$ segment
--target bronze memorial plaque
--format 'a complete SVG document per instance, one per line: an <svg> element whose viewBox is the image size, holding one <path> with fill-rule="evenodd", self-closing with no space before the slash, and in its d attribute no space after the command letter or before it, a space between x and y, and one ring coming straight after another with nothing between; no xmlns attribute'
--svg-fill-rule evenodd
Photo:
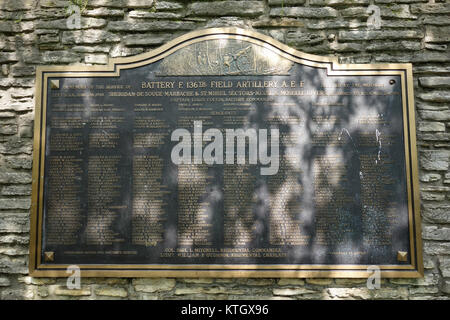
<svg viewBox="0 0 450 320"><path fill-rule="evenodd" d="M419 277L423 275L413 94L412 68L410 64L339 64L336 58L304 54L261 34L234 28L219 28L193 32L174 40L154 51L131 57L112 59L107 66L42 66L37 69L31 234L30 274L34 276L65 276L68 265L79 265L82 276L167 277L366 277L372 274L370 266L380 267L382 277Z"/></svg>

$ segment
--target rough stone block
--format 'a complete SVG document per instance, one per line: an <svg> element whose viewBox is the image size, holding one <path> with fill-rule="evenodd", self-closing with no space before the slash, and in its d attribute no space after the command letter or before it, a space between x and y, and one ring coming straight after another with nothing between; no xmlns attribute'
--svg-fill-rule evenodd
<svg viewBox="0 0 450 320"><path fill-rule="evenodd" d="M128 292L124 288L112 287L99 287L101 288L96 288L94 291L97 296L101 296L118 297L124 298L128 296Z"/></svg>
<svg viewBox="0 0 450 320"><path fill-rule="evenodd" d="M338 10L328 7L314 8L316 7L287 7L285 8L272 8L268 14L272 17L287 17L310 18L333 18L338 16Z"/></svg>
<svg viewBox="0 0 450 320"><path fill-rule="evenodd" d="M144 51L143 48L132 48L124 47L120 44L118 44L111 49L110 53L110 57L114 58L115 57L121 57L135 55L140 53Z"/></svg>
<svg viewBox="0 0 450 320"><path fill-rule="evenodd" d="M1 194L4 195L8 196L27 195L31 195L31 185L8 185L10 186L5 186L2 188L1 189Z"/></svg>
<svg viewBox="0 0 450 320"><path fill-rule="evenodd" d="M32 152L32 143L31 139L26 139L16 136L11 136L6 142L0 143L0 154L8 155L23 154L21 153L31 154Z"/></svg>
<svg viewBox="0 0 450 320"><path fill-rule="evenodd" d="M446 240L446 241L450 240L450 228L445 227L431 226L422 226L422 237L423 239L432 240Z"/></svg>
<svg viewBox="0 0 450 320"><path fill-rule="evenodd" d="M370 295L371 299L397 299L395 300L402 299L407 299L408 293L408 288L400 287L402 288L382 288L378 289L370 290Z"/></svg>
<svg viewBox="0 0 450 320"><path fill-rule="evenodd" d="M269 7L270 6L291 6L296 5L303 4L307 1L305 0L268 0Z"/></svg>
<svg viewBox="0 0 450 320"><path fill-rule="evenodd" d="M28 272L27 262L27 258L25 257L4 256L0 256L0 273L15 274L27 274Z"/></svg>
<svg viewBox="0 0 450 320"><path fill-rule="evenodd" d="M372 41L365 47L367 51L416 51L421 49L421 43L419 42L405 41L378 41L376 42Z"/></svg>
<svg viewBox="0 0 450 320"><path fill-rule="evenodd" d="M410 56L410 58L409 62L418 63L422 63L443 62L449 62L450 60L450 55L446 53L436 52L435 52L427 50L425 51L415 52L412 57L412 60Z"/></svg>
<svg viewBox="0 0 450 320"><path fill-rule="evenodd" d="M89 6L92 7L109 7L120 8L127 7L128 5L128 0L116 0L112 1L108 0L89 0Z"/></svg>
<svg viewBox="0 0 450 320"><path fill-rule="evenodd" d="M34 27L34 22L32 21L18 22L20 23L13 21L0 21L0 32L11 33L18 33L30 31L33 31Z"/></svg>
<svg viewBox="0 0 450 320"><path fill-rule="evenodd" d="M16 62L20 60L15 52L0 52L0 63L5 63ZM1 29L0 31L1 33Z"/></svg>
<svg viewBox="0 0 450 320"><path fill-rule="evenodd" d="M80 61L80 57L78 54L68 51L47 51L42 54L42 61L46 63L53 64L62 64L78 62Z"/></svg>
<svg viewBox="0 0 450 320"><path fill-rule="evenodd" d="M153 0L127 0L126 5L126 7L131 8L150 8L153 6L154 2Z"/></svg>
<svg viewBox="0 0 450 320"><path fill-rule="evenodd" d="M281 286L294 285L304 285L305 283L306 282L302 279L294 278L281 278L283 279L279 279L277 283Z"/></svg>
<svg viewBox="0 0 450 320"><path fill-rule="evenodd" d="M410 295L418 295L431 294L435 294L439 292L439 289L436 287L410 287L409 290Z"/></svg>
<svg viewBox="0 0 450 320"><path fill-rule="evenodd" d="M442 291L447 294L450 294L450 280L445 280L442 287Z"/></svg>
<svg viewBox="0 0 450 320"><path fill-rule="evenodd" d="M361 22L355 21L346 21L326 20L322 20L318 21L314 20L310 20L307 24L308 29L316 30L325 29L338 29L357 28L365 26L366 24ZM301 28L304 25L300 25Z"/></svg>
<svg viewBox="0 0 450 320"><path fill-rule="evenodd" d="M431 133L419 134L418 136L421 140L426 141L450 141L450 133L436 132L438 133Z"/></svg>
<svg viewBox="0 0 450 320"><path fill-rule="evenodd" d="M340 10L340 14L345 18L366 18L369 16L369 12L367 11L367 7L351 7L343 9Z"/></svg>
<svg viewBox="0 0 450 320"><path fill-rule="evenodd" d="M294 296L306 294L317 293L316 291L304 288L275 288L273 289L273 293L274 295L285 296Z"/></svg>
<svg viewBox="0 0 450 320"><path fill-rule="evenodd" d="M210 284L214 282L214 279L212 278L183 278L179 280L179 281L183 283L203 284Z"/></svg>
<svg viewBox="0 0 450 320"><path fill-rule="evenodd" d="M225 1L203 2L194 2L188 6L188 15L205 16L257 16L263 14L265 9L264 2L260 1L229 1Z"/></svg>
<svg viewBox="0 0 450 320"><path fill-rule="evenodd" d="M431 16L425 16L423 19L422 23L425 25L437 25L441 26L446 25L450 25L450 18L449 20L447 16L438 16L435 15Z"/></svg>
<svg viewBox="0 0 450 320"><path fill-rule="evenodd" d="M249 278L251 279L246 279L245 282L241 283L243 284L251 286L269 286L273 284L274 282L274 280L272 279L255 279Z"/></svg>
<svg viewBox="0 0 450 320"><path fill-rule="evenodd" d="M11 72L14 77L33 76L35 75L35 67L33 66L17 65L13 65L11 68Z"/></svg>
<svg viewBox="0 0 450 320"><path fill-rule="evenodd" d="M180 19L184 17L184 14L172 12L151 12L143 10L133 10L128 13L128 17L130 18L139 19L159 19L176 20Z"/></svg>
<svg viewBox="0 0 450 320"><path fill-rule="evenodd" d="M64 286L57 285L53 285L49 287L49 292L57 296L68 296L73 297L90 296L92 292L90 287L83 287L79 289L70 289Z"/></svg>
<svg viewBox="0 0 450 320"><path fill-rule="evenodd" d="M406 285L418 287L423 287L434 286L438 284L439 282L439 276L434 272L428 272L426 271L423 278L409 278L411 279L404 278L400 279L393 278L395 279L390 279L390 283L394 284L395 285Z"/></svg>
<svg viewBox="0 0 450 320"><path fill-rule="evenodd" d="M450 3L427 3L425 4L412 4L411 7L411 11L412 13L431 14L446 14L450 13Z"/></svg>
<svg viewBox="0 0 450 320"><path fill-rule="evenodd" d="M418 128L419 131L426 132L445 132L445 123L439 122L420 122Z"/></svg>
<svg viewBox="0 0 450 320"><path fill-rule="evenodd" d="M420 195L422 200L433 201L444 201L445 199L445 194L436 193L430 192L421 192L421 194Z"/></svg>
<svg viewBox="0 0 450 320"><path fill-rule="evenodd" d="M333 283L333 279L323 278L308 278L310 279L306 279L306 283L315 285L319 285L323 286L325 285L329 285Z"/></svg>
<svg viewBox="0 0 450 320"><path fill-rule="evenodd" d="M420 152L420 163L423 169L428 170L443 171L447 171L449 167L450 150L428 150Z"/></svg>
<svg viewBox="0 0 450 320"><path fill-rule="evenodd" d="M306 45L304 44L313 45L322 43L325 39L325 36L320 34L314 33L306 33L302 31L296 31L292 32L288 32L286 36L286 40L289 45Z"/></svg>
<svg viewBox="0 0 450 320"><path fill-rule="evenodd" d="M447 255L450 250L450 243L443 242L429 241L424 241L423 245L424 251L425 254L432 255Z"/></svg>
<svg viewBox="0 0 450 320"><path fill-rule="evenodd" d="M439 260L439 268L443 277L446 278L450 278L450 257L446 256L445 257L441 256L438 260Z"/></svg>
<svg viewBox="0 0 450 320"><path fill-rule="evenodd" d="M24 198L26 199L20 198L8 198L4 199L0 199L0 209L8 210L9 209L30 209L31 205L31 199L29 198Z"/></svg>
<svg viewBox="0 0 450 320"><path fill-rule="evenodd" d="M424 101L435 102L441 103L442 102L450 102L450 92L438 91L432 91L434 92L421 93L417 96Z"/></svg>
<svg viewBox="0 0 450 320"><path fill-rule="evenodd" d="M120 42L120 36L103 30L99 30L91 29L92 30L80 31L64 31L62 35L62 44L93 44L109 42ZM112 21L108 24L111 25Z"/></svg>
<svg viewBox="0 0 450 320"><path fill-rule="evenodd" d="M230 288L222 286L213 286L211 287L186 287L176 288L174 294L177 295L181 295L202 294L233 294L238 295L243 294L246 292L243 290L234 288Z"/></svg>
<svg viewBox="0 0 450 320"><path fill-rule="evenodd" d="M152 46L164 44L168 39L168 37L163 35L163 36L156 34L135 34L137 35L132 35L124 37L124 42L126 46Z"/></svg>
<svg viewBox="0 0 450 320"><path fill-rule="evenodd" d="M367 0L310 0L310 2L309 2L311 6L339 6L358 5L369 5L371 1Z"/></svg>
<svg viewBox="0 0 450 320"><path fill-rule="evenodd" d="M3 0L2 3L1 7L3 10L10 11L25 10L29 10L34 9L35 5L36 5L34 1L26 0Z"/></svg>
<svg viewBox="0 0 450 320"><path fill-rule="evenodd" d="M108 45L95 45L91 46L90 45L86 46L75 46L70 49L76 52L87 53L109 53L111 49L112 48Z"/></svg>
<svg viewBox="0 0 450 320"><path fill-rule="evenodd" d="M370 294L369 289L363 288L328 288L327 291L331 298L334 299L368 299L370 298Z"/></svg>
<svg viewBox="0 0 450 320"><path fill-rule="evenodd" d="M30 173L20 172L0 172L0 183L7 184L26 184L31 183L32 179L32 178Z"/></svg>
<svg viewBox="0 0 450 320"><path fill-rule="evenodd" d="M14 88L10 90L9 91L9 92L12 98L17 99L19 99L27 97L32 97L34 93L34 90L32 89L18 88Z"/></svg>
<svg viewBox="0 0 450 320"><path fill-rule="evenodd" d="M165 1L161 1L157 0L155 4L155 9L158 11L174 11L179 10L184 8L182 4L181 3Z"/></svg>
<svg viewBox="0 0 450 320"><path fill-rule="evenodd" d="M365 284L367 283L367 279L363 279L341 278L343 279L339 278L334 280L337 285L346 286L355 286Z"/></svg>
<svg viewBox="0 0 450 320"><path fill-rule="evenodd" d="M137 31L141 31L172 30L190 30L194 29L197 25L193 22L187 21L166 21L161 21L138 22L120 21L112 21L108 23L107 29L111 31L126 31L130 32Z"/></svg>
<svg viewBox="0 0 450 320"><path fill-rule="evenodd" d="M419 77L419 82L422 87L429 88L443 88L450 87L450 77Z"/></svg>
<svg viewBox="0 0 450 320"><path fill-rule="evenodd" d="M432 173L421 173L419 179L422 182L435 182L440 180L442 176L440 174Z"/></svg>
<svg viewBox="0 0 450 320"><path fill-rule="evenodd" d="M422 119L426 120L441 121L449 121L450 119L450 110L420 110L419 113Z"/></svg>
<svg viewBox="0 0 450 320"><path fill-rule="evenodd" d="M426 27L425 38L425 42L431 43L435 43L450 42L450 26L428 26Z"/></svg>
<svg viewBox="0 0 450 320"><path fill-rule="evenodd" d="M29 237L30 236L26 235L8 234L6 235L0 236L0 243L5 244L17 244L24 245L29 243Z"/></svg>
<svg viewBox="0 0 450 320"><path fill-rule="evenodd" d="M394 19L390 20L384 19L386 20L382 20L382 27L385 28L393 28L410 29L414 29L421 28L421 24L419 20L409 20L405 19L399 20Z"/></svg>
<svg viewBox="0 0 450 320"><path fill-rule="evenodd" d="M2 213L0 221L0 232L3 233L24 233L29 231L29 219L28 215L25 215L20 213L16 214L12 213Z"/></svg>
<svg viewBox="0 0 450 320"><path fill-rule="evenodd" d="M411 14L409 9L409 5L405 4L391 4L387 6L380 6L380 13L382 18L386 18L405 19L417 19L418 17L414 15Z"/></svg>
<svg viewBox="0 0 450 320"><path fill-rule="evenodd" d="M43 285L54 284L56 283L56 279L54 278L34 278L30 276L26 276L24 277L20 277L19 276L18 281L29 285L39 285L39 286Z"/></svg>
<svg viewBox="0 0 450 320"><path fill-rule="evenodd" d="M339 41L353 41L376 40L380 40L403 39L421 39L423 36L423 32L418 30L385 30L356 30L354 31L340 31L338 37Z"/></svg>
<svg viewBox="0 0 450 320"><path fill-rule="evenodd" d="M427 2L427 0L375 0L375 3L391 4L392 3L412 3Z"/></svg>
<svg viewBox="0 0 450 320"><path fill-rule="evenodd" d="M0 277L0 287L5 287L10 286L10 280L8 278L4 277Z"/></svg>
<svg viewBox="0 0 450 320"><path fill-rule="evenodd" d="M136 292L145 292L150 293L164 291L168 291L172 290L175 286L176 282L175 279L161 278L157 278L159 279L133 279L133 284Z"/></svg>
<svg viewBox="0 0 450 320"><path fill-rule="evenodd" d="M41 21L36 24L36 29L66 29L64 30L71 29L81 29L100 28L105 26L107 22L105 19L93 18L89 17L89 18L82 17L80 20L80 26L75 28L68 24L68 19L64 19L45 21Z"/></svg>
<svg viewBox="0 0 450 320"><path fill-rule="evenodd" d="M0 134L5 135L12 135L17 133L18 126L15 124L8 124L3 123L0 127Z"/></svg>
<svg viewBox="0 0 450 320"><path fill-rule="evenodd" d="M0 247L0 254L2 254L8 256L18 256L27 255L29 252L28 248L17 246L4 246Z"/></svg>
<svg viewBox="0 0 450 320"><path fill-rule="evenodd" d="M108 55L104 54L88 54L90 55L85 55L84 60L85 58L85 63L92 64L107 64L108 62Z"/></svg>
<svg viewBox="0 0 450 320"><path fill-rule="evenodd" d="M0 112L0 119L8 119L15 118L16 114L13 112Z"/></svg>
<svg viewBox="0 0 450 320"><path fill-rule="evenodd" d="M84 10L82 14L85 16L94 17L114 17L123 16L124 14L124 10L122 9L112 9L101 7L97 8Z"/></svg>
<svg viewBox="0 0 450 320"><path fill-rule="evenodd" d="M11 168L18 169L31 169L32 165L32 157L16 156L9 156L4 158L6 162ZM31 182L31 175L28 173L15 173L11 172L8 178L4 177L3 179L7 179L9 182L2 182L2 175L0 172L0 183L24 183L26 184ZM13 181L24 181L22 182L12 182ZM5 175L8 175L8 173L4 172Z"/></svg>

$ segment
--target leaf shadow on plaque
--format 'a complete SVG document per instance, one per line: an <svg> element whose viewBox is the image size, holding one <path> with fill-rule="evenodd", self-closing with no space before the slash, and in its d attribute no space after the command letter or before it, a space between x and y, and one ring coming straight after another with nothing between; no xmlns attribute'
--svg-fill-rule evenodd
<svg viewBox="0 0 450 320"><path fill-rule="evenodd" d="M386 148L385 143L394 136L402 134L401 125L393 128L387 125L389 119L396 123L402 124L401 114L395 108L398 103L395 96L389 97L357 93L362 83L374 84L372 77L327 76L326 70L305 65L284 63L284 58L279 58L283 70L276 77L268 75L271 68L255 68L255 50L249 50L249 45L223 41L218 52L210 53L214 46L201 43L188 50L180 50L172 57L165 58L159 70L160 75L179 75L188 74L208 76L213 75L226 75L232 80L248 79L259 80L294 80L296 88L290 93L274 95L270 88L260 88L262 96L271 97L266 101L254 102L248 101L234 103L249 111L237 120L235 116L232 122L244 128L265 129L280 128L280 168L276 176L262 176L258 174L258 165L235 166L224 164L225 176L234 177L235 186L228 184L224 187L218 182L210 184L210 190L222 190L223 204L223 240L232 257L239 257L240 251L247 264L258 263L263 256L266 263L319 264L373 264L379 260L396 262L393 258L396 249L391 246L399 231L405 231L395 220L396 211L405 209L400 203L392 199L392 195L404 197L404 185L393 184L402 176L391 177L389 189L393 194L380 194L379 182L385 183L394 170L381 171L380 166L388 161L393 149ZM379 77L374 82L381 87L388 86L386 77ZM192 68L180 69L181 61L192 61ZM242 60L242 65L237 62L246 54L251 54L253 59ZM281 248L277 250L253 250L266 247ZM277 65L276 55L271 55L271 63ZM197 206L195 215L200 216L203 209ZM223 256L216 258L215 263L224 262ZM305 82L300 89L300 81ZM211 198L206 193L203 198ZM404 168L398 167L400 173Z"/></svg>

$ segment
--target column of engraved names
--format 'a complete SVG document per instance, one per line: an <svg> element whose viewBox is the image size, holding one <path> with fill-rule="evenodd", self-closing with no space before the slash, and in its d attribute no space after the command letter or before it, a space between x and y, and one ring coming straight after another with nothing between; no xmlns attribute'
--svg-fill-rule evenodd
<svg viewBox="0 0 450 320"><path fill-rule="evenodd" d="M132 243L135 244L149 246L155 246L163 241L164 233L164 223L167 217L165 212L167 204L165 196L168 192L162 181L163 177L164 160L160 156L161 147L167 142L167 137L169 134L169 126L163 117L163 113L164 109L162 104L156 100L150 101L146 100L134 104L133 143L134 152L133 161L133 173L132 226Z"/></svg>
<svg viewBox="0 0 450 320"><path fill-rule="evenodd" d="M352 198L344 186L347 182L347 176L348 166L346 165L342 156L337 155L327 155L317 156L314 160L314 194L316 215L315 226L315 240L317 244L324 245L334 245L344 243L352 231L352 216L348 205L352 203Z"/></svg>
<svg viewBox="0 0 450 320"><path fill-rule="evenodd" d="M392 172L392 161L387 154L383 154L382 158L377 154L360 154L361 172L361 202L362 206L363 240L364 244L368 246L385 245L390 245L392 241L392 235L393 229L396 223L397 207L397 202L391 197L392 191L392 186L396 183L389 173Z"/></svg>
<svg viewBox="0 0 450 320"><path fill-rule="evenodd" d="M302 220L300 219L301 207L300 198L302 194L302 187L299 182L300 170L297 166L299 160L297 154L285 154L280 159L280 168L277 175L269 178L270 203L269 234L269 241L271 245L304 245L308 243L309 236L303 233L302 228Z"/></svg>
<svg viewBox="0 0 450 320"><path fill-rule="evenodd" d="M88 160L88 216L86 230L86 243L89 245L110 245L116 241L120 241L119 234L113 231L113 224L118 215L118 209L121 209L121 205L117 205L121 198L120 190L121 182L121 178L118 173L119 163L121 160L121 155L91 155Z"/></svg>
<svg viewBox="0 0 450 320"><path fill-rule="evenodd" d="M133 198L132 221L132 240L133 244L149 246L154 246L163 241L164 231L164 221L166 220L165 207L167 203L163 196L168 192L162 183L163 167L163 159L155 155L136 155L133 160Z"/></svg>
<svg viewBox="0 0 450 320"><path fill-rule="evenodd" d="M256 203L255 186L256 179L255 174L252 170L255 166L241 164L237 164L237 157L235 153L234 158L234 164L228 164L224 166L223 173L223 190L224 194L223 203L224 209L223 232L223 244L227 247L249 247L255 236L255 219L254 208ZM231 104L224 104L221 109L223 116L223 125L227 128L244 128L249 125L249 113L257 111L255 106L245 102L245 98L229 98L234 102ZM249 150L249 139L245 138L245 150ZM227 150L227 152L234 152L237 150ZM234 139L237 145L238 139ZM248 155L245 156L248 162Z"/></svg>
<svg viewBox="0 0 450 320"><path fill-rule="evenodd" d="M83 111L84 106L76 103L55 103L50 105L51 110L48 125L52 128L48 143L49 153L46 166L47 189L46 196L47 200L46 205L46 243L49 245L72 245L78 243L78 237L82 224L82 188L81 184L83 169L82 158L80 155L84 149L81 130L83 127L82 117L78 114Z"/></svg>
<svg viewBox="0 0 450 320"><path fill-rule="evenodd" d="M299 114L292 111L297 109L297 104L284 101L282 102L272 102L271 107L277 111L267 117L267 124L271 126L278 127L280 131L280 147L281 153L279 161L279 169L277 174L268 177L269 205L269 241L270 245L280 246L289 245L303 245L307 244L309 237L303 230L303 225L304 221L301 217L301 209L302 211L301 199L303 191L300 183L302 172L300 165L300 154L299 145L303 121Z"/></svg>
<svg viewBox="0 0 450 320"><path fill-rule="evenodd" d="M121 211L127 206L123 204L121 189L125 182L120 173L123 168L123 156L121 152L120 140L123 136L122 131L126 122L125 105L119 104L104 104L101 99L91 100L88 106L90 111L88 122L88 132L89 154L87 158L87 174L88 178L87 193L88 206L85 239L87 245L110 245L124 240L116 230L114 225L118 218ZM109 91L109 85L100 84L91 89L91 93L102 97L105 91Z"/></svg>
<svg viewBox="0 0 450 320"><path fill-rule="evenodd" d="M51 156L48 163L48 185L47 190L48 194L47 207L47 224L46 241L48 245L69 245L76 244L81 224L81 199L80 201L81 188L80 182L82 171L82 160L74 156L67 155Z"/></svg>
<svg viewBox="0 0 450 320"><path fill-rule="evenodd" d="M213 176L209 174L208 170L209 166L202 161L198 164L198 160L193 159L193 164L188 164L178 165L178 213L177 236L179 246L195 246L200 245L205 246L213 244L211 205L210 199L208 196L208 188L214 180ZM175 103L178 113L177 128L186 128L192 132L192 142L193 146L201 146L202 150L207 143L202 136L207 127L213 125L211 111L213 109L205 104L204 98L172 98L171 101ZM201 127L194 128L194 121L201 121ZM187 90L183 92L191 92Z"/></svg>
<svg viewBox="0 0 450 320"><path fill-rule="evenodd" d="M255 220L253 209L255 202L254 195L255 175L249 172L250 165L236 165L225 165L223 174L224 206L224 229L223 233L225 246L248 246L254 238L254 234L253 227Z"/></svg>
<svg viewBox="0 0 450 320"><path fill-rule="evenodd" d="M178 246L208 245L212 245L212 227L211 218L209 210L209 200L206 196L207 191L207 187L214 178L208 174L208 165L202 164L184 164L178 166L178 219L177 230Z"/></svg>

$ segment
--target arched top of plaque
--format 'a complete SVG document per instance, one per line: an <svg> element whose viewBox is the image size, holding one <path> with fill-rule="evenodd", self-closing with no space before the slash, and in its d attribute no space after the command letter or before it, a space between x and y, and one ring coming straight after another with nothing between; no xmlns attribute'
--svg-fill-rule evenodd
<svg viewBox="0 0 450 320"><path fill-rule="evenodd" d="M329 74L338 74L342 71L362 71L363 74L375 70L404 70L411 74L411 64L339 64L337 57L326 57L300 52L270 37L257 32L238 28L231 27L229 28L213 28L194 31L172 40L160 47L149 52L128 57L111 58L107 65L84 66L79 65L65 66L38 66L37 71L68 71L72 72L91 71L112 71L119 75L121 70L139 67L163 60L156 74L162 76L175 76L180 75L187 76L210 75L288 75L291 68L294 63L320 68L326 68Z"/></svg>

